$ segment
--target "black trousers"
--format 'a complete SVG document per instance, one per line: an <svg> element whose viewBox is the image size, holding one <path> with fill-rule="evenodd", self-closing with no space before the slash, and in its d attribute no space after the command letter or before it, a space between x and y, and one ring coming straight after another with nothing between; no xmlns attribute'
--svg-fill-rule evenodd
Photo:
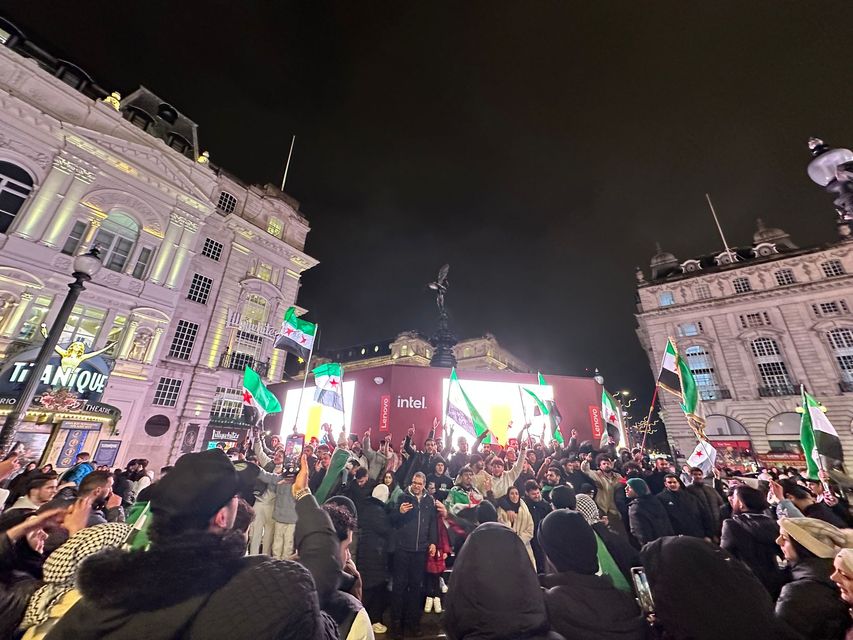
<svg viewBox="0 0 853 640"><path fill-rule="evenodd" d="M423 607L423 591L426 557L426 551L407 551L398 549L394 554L393 561L393 581L391 609L392 625L412 629L419 629Z"/></svg>
<svg viewBox="0 0 853 640"><path fill-rule="evenodd" d="M384 612L387 607L388 595L388 586L386 582L379 585L363 589L362 601L372 623L382 623L383 616Z"/></svg>

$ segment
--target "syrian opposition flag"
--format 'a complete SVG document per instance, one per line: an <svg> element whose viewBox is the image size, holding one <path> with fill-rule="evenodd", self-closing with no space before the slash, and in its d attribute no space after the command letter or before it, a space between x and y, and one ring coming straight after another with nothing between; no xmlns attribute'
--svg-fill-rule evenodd
<svg viewBox="0 0 853 640"><path fill-rule="evenodd" d="M678 367L677 363L678 355L671 339L669 339L666 346L660 370L658 375L657 382L659 386L672 393L681 396L681 386L678 371Z"/></svg>
<svg viewBox="0 0 853 640"><path fill-rule="evenodd" d="M244 406L253 407L262 421L266 414L282 412L282 408L276 396L265 387L260 377L253 369L246 367L244 371L243 396L243 402Z"/></svg>
<svg viewBox="0 0 853 640"><path fill-rule="evenodd" d="M700 440L690 457L686 460L688 465L702 469L706 477L711 474L716 461L717 452L711 443L705 440Z"/></svg>
<svg viewBox="0 0 853 640"><path fill-rule="evenodd" d="M463 390L454 367L451 371L446 412L446 423L457 426L464 431L474 436L479 436L488 430L488 426ZM491 434L484 439L485 443L491 443Z"/></svg>
<svg viewBox="0 0 853 640"><path fill-rule="evenodd" d="M343 392L343 375L342 366L338 363L328 363L315 368L312 372L315 377L315 388L314 401L322 405L328 406L342 412L344 411Z"/></svg>
<svg viewBox="0 0 853 640"><path fill-rule="evenodd" d="M522 387L527 394L535 401L534 415L539 416L547 416L550 426L551 438L562 444L564 440L558 427L562 421L562 417L554 400L541 398L539 394L532 390L526 387ZM538 382L539 386L548 386L541 372L538 375Z"/></svg>
<svg viewBox="0 0 853 640"><path fill-rule="evenodd" d="M298 318L294 307L289 307L286 313L278 336L275 343L275 348L284 350L304 359L308 358L313 349L317 325Z"/></svg>
<svg viewBox="0 0 853 640"><path fill-rule="evenodd" d="M824 407L813 397L802 389L802 398L800 438L802 447L805 455L809 478L818 479L818 471L822 468L832 467L834 461L843 462L843 454L840 440L835 429L826 416ZM829 460L825 463L823 459Z"/></svg>
<svg viewBox="0 0 853 640"><path fill-rule="evenodd" d="M605 422L606 428L602 436L600 446L606 446L611 436L617 445L621 442L622 430L621 411L610 394L604 389L602 389L602 407L601 411Z"/></svg>

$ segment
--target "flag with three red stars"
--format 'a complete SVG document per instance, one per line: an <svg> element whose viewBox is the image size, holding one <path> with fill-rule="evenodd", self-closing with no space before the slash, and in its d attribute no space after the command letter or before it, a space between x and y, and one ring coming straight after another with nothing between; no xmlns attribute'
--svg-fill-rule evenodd
<svg viewBox="0 0 853 640"><path fill-rule="evenodd" d="M276 338L275 348L284 350L294 354L303 359L307 359L313 350L314 343L317 329L317 325L297 317L295 307L290 307L286 312L280 331Z"/></svg>
<svg viewBox="0 0 853 640"><path fill-rule="evenodd" d="M343 382L343 373L341 364L337 363L326 363L312 370L315 377L315 388L314 401L322 405L328 406L342 412L344 411L343 392L342 394Z"/></svg>
<svg viewBox="0 0 853 640"><path fill-rule="evenodd" d="M243 405L252 407L256 410L261 422L266 414L282 412L282 408L280 403L276 396L266 388L257 372L246 366L244 373L243 396Z"/></svg>

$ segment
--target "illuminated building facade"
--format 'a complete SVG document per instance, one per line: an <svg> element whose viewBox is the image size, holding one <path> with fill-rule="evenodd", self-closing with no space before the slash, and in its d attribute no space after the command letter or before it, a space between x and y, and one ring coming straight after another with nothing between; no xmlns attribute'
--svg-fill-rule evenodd
<svg viewBox="0 0 853 640"><path fill-rule="evenodd" d="M651 279L638 270L637 332L655 376L658 372L668 336L674 339L698 383L708 419L707 433L729 466L734 461L803 466L804 460L799 443L800 415L795 411L800 401L800 384L825 404L828 417L837 430L849 459L853 458L853 313L853 244L845 239L818 247L799 249L783 230L764 227L760 220L751 245L683 261L660 249L651 262ZM671 445L688 456L696 442L674 395L660 391L662 415Z"/></svg>
<svg viewBox="0 0 853 640"><path fill-rule="evenodd" d="M211 441L234 441L246 430L241 418L242 370L248 364L269 381L282 379L284 352L272 350L272 338L285 309L296 300L301 273L317 263L302 251L310 227L297 202L273 186L249 186L214 165L199 148L197 127L190 119L143 87L122 98L99 87L84 70L45 52L10 23L0 22L0 205L0 416L15 402L14 371L20 373L39 348L42 322L50 327L66 294L73 255L99 245L103 266L84 291L59 343L61 347L80 342L87 352L105 350L73 375L89 381L106 372L108 379L100 395L83 398L78 389L44 388L21 430L34 449L44 448L41 460L65 467L72 449L99 452L100 459L119 466L130 457L148 457L153 468L172 461L182 452L207 447Z"/></svg>

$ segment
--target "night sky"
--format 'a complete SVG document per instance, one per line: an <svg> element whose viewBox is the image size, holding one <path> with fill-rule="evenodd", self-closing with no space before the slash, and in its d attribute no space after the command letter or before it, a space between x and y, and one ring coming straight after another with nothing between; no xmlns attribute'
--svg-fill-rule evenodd
<svg viewBox="0 0 853 640"><path fill-rule="evenodd" d="M200 143L216 163L248 181L280 183L291 135L298 136L287 186L313 227L305 250L322 263L305 274L299 302L323 328L322 349L392 337L404 329L433 330L435 305L424 286L445 261L451 264L448 304L457 333L465 338L490 331L511 351L545 373L578 374L599 366L611 389L628 388L648 399L653 381L634 332L634 266L648 267L656 239L681 259L722 248L703 196L710 191L730 244L750 244L757 217L788 230L801 247L835 238L832 200L806 177L807 137L817 134L836 146L853 146L853 88L848 37L853 4L838 2L407 2L42 2L4 2L1 11L47 48L82 66L105 88L127 94L142 83L198 123Z"/></svg>

